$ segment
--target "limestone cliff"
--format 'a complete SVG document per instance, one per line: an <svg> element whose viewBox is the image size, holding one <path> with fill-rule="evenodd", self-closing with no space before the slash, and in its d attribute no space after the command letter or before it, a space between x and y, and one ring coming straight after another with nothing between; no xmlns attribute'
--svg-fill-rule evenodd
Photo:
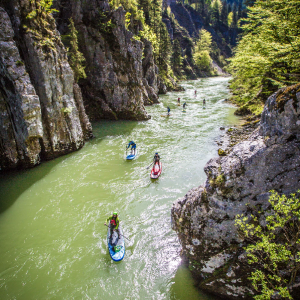
<svg viewBox="0 0 300 300"><path fill-rule="evenodd" d="M269 190L275 190L280 193L289 194L298 190L300 185L300 84L280 90L269 98L266 104L261 118L260 127L253 133L249 139L236 145L228 156L211 159L204 168L208 178L205 184L190 191L173 205L172 212L173 227L178 233L184 254L189 262L189 267L198 280L200 288L228 299L244 299L251 298L252 290L247 279L251 270L246 260L243 248L246 242L240 237L234 224L235 216L239 214L249 215L255 207L264 211L268 206ZM296 278L296 282L300 283L300 278ZM294 292L299 295L299 290Z"/></svg>
<svg viewBox="0 0 300 300"><path fill-rule="evenodd" d="M95 120L103 118L116 119L135 119L140 120L149 119L143 105L158 102L158 93L159 89L158 70L154 63L151 44L145 40L144 43L135 39L133 33L127 30L125 26L125 11L121 6L116 10L111 9L107 0L95 0L80 1L60 0L55 3L59 13L56 17L59 30L63 36L68 32L68 28L69 18L72 18L79 33L79 47L86 60L86 69L87 79L79 81L82 89L87 112L91 119Z"/></svg>
<svg viewBox="0 0 300 300"><path fill-rule="evenodd" d="M72 1L68 0L54 1L58 13L39 1L23 0L14 0L10 1L0 0L0 126L0 170L16 168L31 167L38 164L43 160L48 160L79 149L84 145L84 141L92 136L92 128L89 120L96 120L104 118L144 120L149 118L145 110L144 105L158 102L158 93L166 92L166 88L158 76L158 69L154 62L151 43L146 40L140 41L134 39L133 33L125 28L125 11L121 8L112 11L107 0ZM68 62L67 52L58 29L64 34L68 33L68 24L71 16L79 33L79 46L85 57L87 78L75 84L73 73Z"/></svg>
<svg viewBox="0 0 300 300"><path fill-rule="evenodd" d="M0 166L2 170L20 167L31 167L37 164L42 160L56 157L81 148L84 144L84 140L92 135L91 126L85 113L82 102L81 93L74 81L73 73L68 63L66 52L61 42L54 20L51 15L40 13L34 3L27 0L14 1L7 2L2 0L0 10L0 103L1 107L0 120ZM28 18L30 12L36 12L35 16Z"/></svg>

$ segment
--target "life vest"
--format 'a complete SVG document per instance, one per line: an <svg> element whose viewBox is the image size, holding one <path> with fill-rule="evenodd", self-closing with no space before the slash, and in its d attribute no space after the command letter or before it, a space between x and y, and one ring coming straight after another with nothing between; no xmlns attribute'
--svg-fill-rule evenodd
<svg viewBox="0 0 300 300"><path fill-rule="evenodd" d="M116 224L116 220L113 219L109 222L114 226L118 225Z"/></svg>

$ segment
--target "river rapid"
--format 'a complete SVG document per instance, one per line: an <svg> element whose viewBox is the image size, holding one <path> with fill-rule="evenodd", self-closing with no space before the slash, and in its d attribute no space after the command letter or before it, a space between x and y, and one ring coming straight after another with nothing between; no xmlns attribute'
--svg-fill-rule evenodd
<svg viewBox="0 0 300 300"><path fill-rule="evenodd" d="M78 299L133 300L138 299L209 300L216 299L197 290L189 271L181 262L180 254L181 248L176 234L171 228L170 210L174 201L186 194L188 190L203 183L206 179L203 169L208 160L218 154L216 140L225 132L220 130L221 126L229 127L240 122L233 114L235 109L223 99L229 97L228 78L217 77L183 82L184 92L173 92L159 97L162 103L145 108L152 117L149 121L136 122L132 121L101 121L93 124L94 137L79 151L42 164L36 168L0 176L0 299ZM107 248L105 220L114 211L118 211L126 241L126 253L123 261L116 263L111 260ZM145 169L151 162L156 151L160 154L163 170L159 180L150 180L150 169ZM132 161L125 161L125 146L131 139L137 143L138 157ZM182 112L182 106L177 106L177 97L188 104L186 112ZM171 117L161 117L167 112L167 105L171 110ZM206 98L206 109L201 103Z"/></svg>

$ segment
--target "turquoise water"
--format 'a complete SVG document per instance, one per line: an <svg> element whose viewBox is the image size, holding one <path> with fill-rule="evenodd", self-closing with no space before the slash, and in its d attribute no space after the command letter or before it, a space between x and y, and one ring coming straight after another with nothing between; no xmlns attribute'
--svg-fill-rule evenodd
<svg viewBox="0 0 300 300"><path fill-rule="evenodd" d="M221 135L220 126L230 126L239 122L233 114L235 108L221 99L228 98L228 78L217 77L182 83L186 91L178 93L169 93L160 97L161 103L146 108L152 119L144 122L124 121L113 122L104 121L93 124L94 137L79 151L45 163L33 169L0 177L0 241L0 299L131 299L174 299L178 300L193 299L210 300L215 298L198 291L188 269L181 264L180 253L181 249L176 233L171 229L170 212L173 203L190 189L203 183L206 179L203 167L209 159L217 155L217 146L215 140ZM116 209L119 213L126 239L126 253L123 261L116 263L111 260L107 249L105 219ZM155 181L150 180L150 169L146 168L151 162L155 152L160 153L163 171L159 179ZM125 147L129 140L137 142L138 156L134 161L125 161ZM177 104L177 97L188 104L185 114ZM171 108L171 117L164 117L167 105ZM203 96L207 101L205 110L202 105ZM197 97L193 95L197 88Z"/></svg>

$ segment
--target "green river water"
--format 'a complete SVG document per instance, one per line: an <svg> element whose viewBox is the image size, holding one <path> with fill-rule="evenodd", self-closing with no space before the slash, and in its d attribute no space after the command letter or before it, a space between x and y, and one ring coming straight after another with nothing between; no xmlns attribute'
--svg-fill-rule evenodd
<svg viewBox="0 0 300 300"><path fill-rule="evenodd" d="M216 139L221 135L220 126L229 126L239 123L233 113L235 108L221 99L228 98L228 78L217 77L182 83L186 91L178 93L169 93L160 97L161 103L146 108L152 119L143 122L125 121L112 122L104 121L93 124L94 137L79 151L42 164L36 168L0 177L0 299L102 299L109 300L140 299L209 300L216 299L197 290L188 269L181 264L180 253L181 249L176 233L172 231L170 213L173 202L186 194L188 190L203 183L206 178L203 168L208 160L217 155ZM116 209L119 213L125 236L131 240L126 242L126 253L123 261L116 263L111 260L107 248L105 220ZM151 182L149 165L156 151L160 153L163 171L158 180ZM137 143L138 157L133 161L125 161L125 146L131 139ZM181 103L187 102L187 111L183 114L182 107L176 106L177 97L181 97ZM166 106L171 107L171 117L160 117L166 113ZM202 106L202 98L206 98L206 110ZM199 92L194 96L195 88Z"/></svg>

